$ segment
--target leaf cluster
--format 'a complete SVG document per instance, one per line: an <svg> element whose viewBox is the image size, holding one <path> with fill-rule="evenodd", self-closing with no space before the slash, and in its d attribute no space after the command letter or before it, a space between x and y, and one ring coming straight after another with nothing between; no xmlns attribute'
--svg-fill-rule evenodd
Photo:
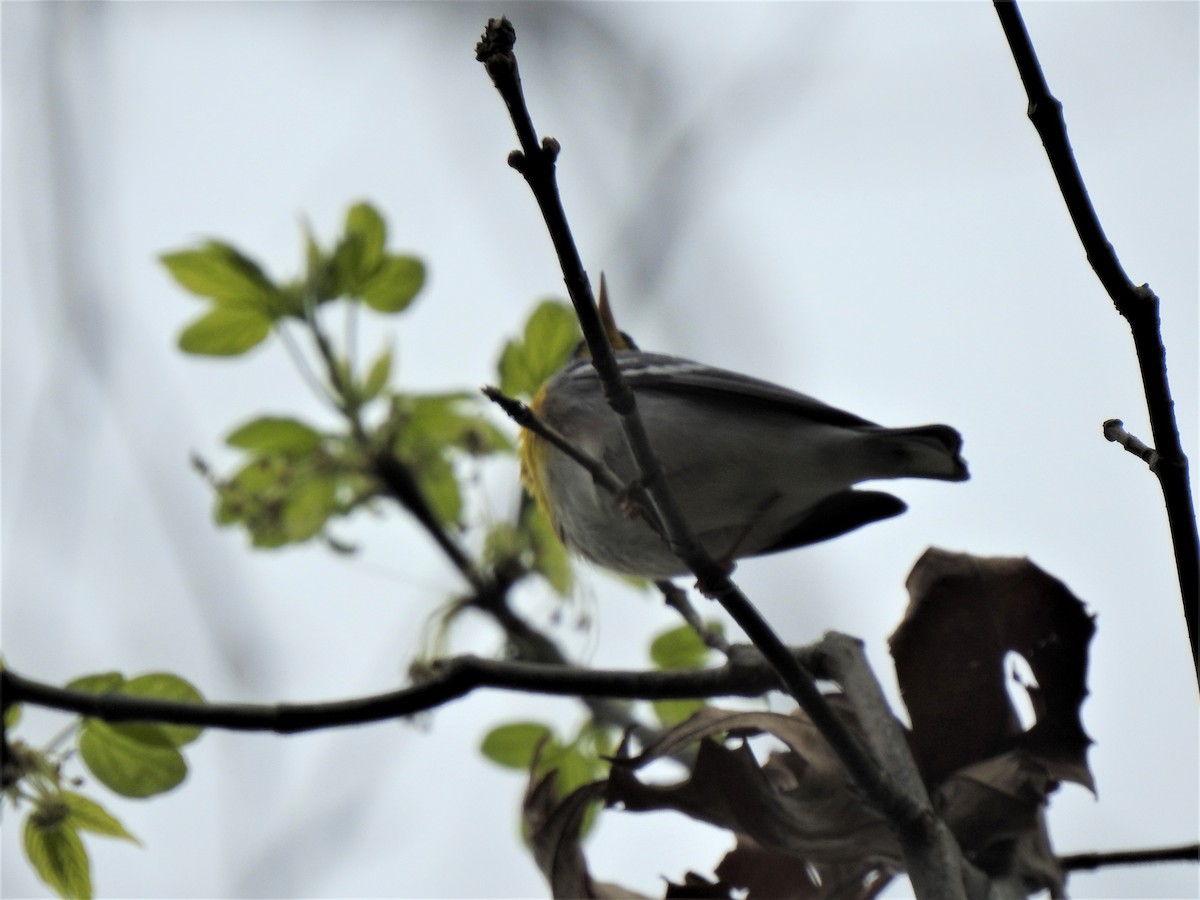
<svg viewBox="0 0 1200 900"><path fill-rule="evenodd" d="M358 203L349 210L342 235L331 252L321 248L310 232L306 234L307 269L303 277L281 284L270 279L261 265L224 240L209 240L197 247L168 252L160 258L174 279L190 293L210 301L205 312L185 328L179 337L179 348L188 353L213 356L239 356L263 342L282 319L305 320L316 306L341 298L354 298L380 313L398 313L407 308L425 283L425 265L415 256L386 252L386 224L376 209L367 203Z"/></svg>
<svg viewBox="0 0 1200 900"><path fill-rule="evenodd" d="M276 336L308 382L337 414L332 426L293 413L256 415L230 429L224 443L242 457L230 471L219 474L201 458L192 461L214 490L214 520L218 525L243 529L256 549L282 548L318 539L337 552L354 548L331 533L331 523L396 500L430 527L454 536L465 534L468 485L462 462L513 453L513 440L487 416L481 396L463 391L413 392L394 386L395 355L391 346L359 366L354 319L363 312L392 315L407 311L425 284L426 266L413 255L388 251L385 219L368 203L356 203L346 214L341 235L327 249L305 227L303 272L291 280L275 281L258 261L226 241L213 240L162 255L162 262L178 284L205 302L205 311L182 330L177 343L186 354L215 357L238 357ZM26 854L42 879L62 896L91 896L92 884L83 831L135 840L108 811L73 789L62 773L63 763L75 753L93 779L123 797L148 799L182 783L188 770L182 749L199 735L199 729L146 723L111 723L84 717L69 728L70 750L36 749L19 740L10 740L15 762L6 773L6 800L31 807L24 825ZM575 586L571 562L542 512L526 500L511 521L487 522L476 565L508 585L529 574L542 579L559 595L568 596ZM572 315L562 302L545 301L535 309L521 336L504 347L499 366L500 381L527 395L562 363L579 335ZM570 741L544 740L540 752L543 769L556 771L564 791L598 776L601 756L612 751L611 734L590 724ZM202 703L200 693L183 679L159 672L130 679L114 672L76 678L66 688L97 693L120 692L142 697ZM412 484L412 496L396 497L395 486L381 475L381 460ZM334 307L342 313L343 333L333 335L327 323ZM18 726L20 706L5 708L6 731ZM443 623L448 628L461 605Z"/></svg>
<svg viewBox="0 0 1200 900"><path fill-rule="evenodd" d="M178 340L185 353L234 356L260 344L274 329L303 372L339 414L332 428L290 415L262 415L241 423L226 436L226 444L244 454L241 463L228 474L216 475L205 461L196 462L215 490L217 524L244 528L256 548L276 548L318 539L337 551L354 549L331 533L330 524L395 493L378 474L381 457L399 466L416 488L403 502L419 517L427 514L432 527L462 533L465 495L460 460L512 453L512 440L485 415L479 396L467 392L417 393L393 387L395 355L389 347L360 369L353 340L353 316L363 307L380 314L398 314L408 309L425 284L425 265L414 256L386 250L387 230L383 217L368 203L357 203L348 210L341 235L330 250L321 246L306 227L304 272L290 281L274 282L257 261L222 240L162 255L164 265L180 285L209 302L209 310L185 329ZM516 521L490 525L481 560L487 566L542 574L559 594L568 594L573 583L565 554L539 511L523 508ZM502 382L544 376L562 364L564 345L578 339L571 315L563 304L547 300L534 312L522 338L506 347L499 367ZM341 305L347 324L339 342L328 332L326 308ZM294 334L297 330L313 349L306 357Z"/></svg>
<svg viewBox="0 0 1200 900"><path fill-rule="evenodd" d="M189 770L181 749L198 738L201 729L144 722L114 724L85 716L45 748L35 748L19 740L13 741L4 797L14 808L28 807L22 827L24 852L40 879L62 897L91 898L93 891L90 862L82 835L88 833L140 843L115 816L96 801L73 789L82 786L82 780L64 775L65 762L77 754L88 774L108 789L127 798L144 799L172 790L184 781ZM76 678L66 685L67 689L96 693L118 692L136 697L194 703L205 702L198 689L183 679L167 673L147 673L129 679L115 671ZM13 705L5 713L6 729L16 725L20 706Z"/></svg>

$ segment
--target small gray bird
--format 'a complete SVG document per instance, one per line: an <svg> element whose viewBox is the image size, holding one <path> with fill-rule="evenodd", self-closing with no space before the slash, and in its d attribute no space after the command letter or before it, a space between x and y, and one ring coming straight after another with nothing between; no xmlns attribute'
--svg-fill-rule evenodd
<svg viewBox="0 0 1200 900"><path fill-rule="evenodd" d="M944 424L890 429L772 383L676 357L641 351L614 324L602 291L601 310L621 370L635 394L640 415L675 499L691 530L714 559L729 566L739 558L769 554L825 540L905 511L905 503L888 493L853 489L861 481L910 477L962 482L969 477L958 431ZM617 572L658 580L686 573L686 567L643 519L632 515L577 462L534 432L523 430L520 442L522 478L566 545L584 557ZM609 407L584 345L536 394L531 406L537 416L582 451L606 464L626 485L639 476L618 417Z"/></svg>

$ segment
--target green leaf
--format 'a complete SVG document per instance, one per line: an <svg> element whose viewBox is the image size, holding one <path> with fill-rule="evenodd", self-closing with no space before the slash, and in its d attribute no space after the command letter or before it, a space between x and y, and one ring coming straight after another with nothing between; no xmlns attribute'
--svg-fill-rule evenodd
<svg viewBox="0 0 1200 900"><path fill-rule="evenodd" d="M265 275L257 263L242 254L235 248L223 242L210 241L198 248L163 254L161 260L179 284L192 293L215 300L220 304L267 314L272 312L277 288Z"/></svg>
<svg viewBox="0 0 1200 900"><path fill-rule="evenodd" d="M270 492L282 489L282 485L289 480L295 467L293 463L281 455L268 455L253 459L240 469L228 482L229 486L239 492L250 494Z"/></svg>
<svg viewBox="0 0 1200 900"><path fill-rule="evenodd" d="M513 397L522 396L529 397L538 390L533 384L534 379L526 364L526 354L523 343L515 339L507 342L498 361L497 368L500 380L500 391L506 395Z"/></svg>
<svg viewBox="0 0 1200 900"><path fill-rule="evenodd" d="M349 209L343 235L339 241L328 267L331 274L330 292L336 296L359 296L364 286L378 271L385 257L386 227L382 218L376 210L368 204L360 203Z"/></svg>
<svg viewBox="0 0 1200 900"><path fill-rule="evenodd" d="M697 633L689 625L683 625L658 635L651 644L650 655L655 665L662 669L674 670L681 669L693 669L702 667L708 659L709 649Z"/></svg>
<svg viewBox="0 0 1200 900"><path fill-rule="evenodd" d="M10 730L15 728L20 723L22 707L20 703L15 703L4 709L4 724L5 728Z"/></svg>
<svg viewBox="0 0 1200 900"><path fill-rule="evenodd" d="M322 441L322 433L295 418L263 416L244 423L225 438L228 445L263 455L279 453L290 458L302 457L314 451Z"/></svg>
<svg viewBox="0 0 1200 900"><path fill-rule="evenodd" d="M576 746L568 746L554 758L553 763L555 770L555 782L560 796L565 797L577 788L601 777L599 761L593 757L580 751ZM597 801L590 805L583 818L580 829L580 835L586 835L592 827L601 804Z"/></svg>
<svg viewBox="0 0 1200 900"><path fill-rule="evenodd" d="M201 704L205 702L202 693L184 678L168 673L147 673L128 680L120 688L120 692L134 696L153 699ZM181 747L196 740L204 729L198 727L157 723L122 723L111 725L117 731L140 742L172 747Z"/></svg>
<svg viewBox="0 0 1200 900"><path fill-rule="evenodd" d="M576 788L596 779L598 764L596 759L583 753L576 746L567 746L551 761L556 771L556 783L561 795L565 796Z"/></svg>
<svg viewBox="0 0 1200 900"><path fill-rule="evenodd" d="M571 307L559 301L548 300L540 304L531 315L525 326L523 340L513 340L506 345L498 365L502 391L510 396L532 396L544 382L564 365L580 339L580 332L576 317Z"/></svg>
<svg viewBox="0 0 1200 900"><path fill-rule="evenodd" d="M42 881L63 898L92 898L92 887L88 855L76 830L64 822L53 824L39 824L37 812L29 815L24 822L23 835L24 851L30 863Z"/></svg>
<svg viewBox="0 0 1200 900"><path fill-rule="evenodd" d="M96 802L80 794L64 790L61 796L68 809L67 823L76 829L127 840L139 845L142 843L128 831L122 823Z"/></svg>
<svg viewBox="0 0 1200 900"><path fill-rule="evenodd" d="M458 525L462 509L462 499L457 478L449 461L438 455L420 461L415 466L415 475L423 496L441 523L452 527Z"/></svg>
<svg viewBox="0 0 1200 900"><path fill-rule="evenodd" d="M179 785L186 778L187 766L180 752L172 746L164 746L143 742L119 731L111 725L98 719L86 718L80 730L78 744L81 758L94 777L113 791L124 796L142 798L165 792Z"/></svg>
<svg viewBox="0 0 1200 900"><path fill-rule="evenodd" d="M386 224L379 212L369 203L361 202L351 207L346 217L345 234L358 236L360 243L360 275L367 277L375 271L384 259L384 250L386 242Z"/></svg>
<svg viewBox="0 0 1200 900"><path fill-rule="evenodd" d="M133 696L181 702L203 703L204 699L200 691L184 679L170 673L147 673L128 680L119 672L108 672L79 677L67 683L67 689L97 693L109 693L117 691ZM115 723L105 726L116 733L135 741L156 746L179 747L194 741L201 732L201 728L146 722Z"/></svg>
<svg viewBox="0 0 1200 900"><path fill-rule="evenodd" d="M327 285L324 294L330 298L357 295L360 291L364 276L361 271L362 265L362 242L359 236L351 234L343 237L335 249L326 269L328 276Z"/></svg>
<svg viewBox="0 0 1200 900"><path fill-rule="evenodd" d="M527 770L531 764L539 744L552 737L550 727L543 724L534 722L520 722L498 726L486 735L481 746L481 751L485 757L500 765L511 768Z"/></svg>
<svg viewBox="0 0 1200 900"><path fill-rule="evenodd" d="M372 308L382 313L398 313L407 308L423 286L425 279L425 268L423 263L415 257L399 255L387 255L376 271L363 286L361 290L362 299Z"/></svg>
<svg viewBox="0 0 1200 900"><path fill-rule="evenodd" d="M387 384L390 376L392 363L392 351L386 348L372 364L364 381L362 389L362 402L367 402L377 397Z"/></svg>
<svg viewBox="0 0 1200 900"><path fill-rule="evenodd" d="M293 281L281 286L279 295L280 315L300 319L304 319L304 300L308 287L305 282ZM314 291L314 296L321 296L319 291Z"/></svg>
<svg viewBox="0 0 1200 900"><path fill-rule="evenodd" d="M261 343L269 335L272 319L258 310L216 305L207 313L194 321L183 330L178 339L178 346L185 352L198 355L223 356L236 356L244 353Z"/></svg>
<svg viewBox="0 0 1200 900"><path fill-rule="evenodd" d="M526 543L517 528L510 523L502 521L493 525L489 530L485 539L482 554L482 560L489 568L493 568L504 565L507 561L520 556L522 552L526 547Z"/></svg>
<svg viewBox="0 0 1200 900"><path fill-rule="evenodd" d="M653 708L660 723L665 727L671 727L684 721L706 705L704 700L696 699L673 699L671 700L659 700L653 701Z"/></svg>
<svg viewBox="0 0 1200 900"><path fill-rule="evenodd" d="M521 524L527 535L533 550L534 559L532 568L546 579L557 594L563 597L569 596L574 588L574 569L570 555L555 533L544 511L534 503L529 503L522 515Z"/></svg>
<svg viewBox="0 0 1200 900"><path fill-rule="evenodd" d="M310 297L318 303L331 299L335 296L333 265L332 258L323 250L313 233L310 223L305 218L301 224L304 241L306 270L303 279L284 287L285 308L296 318L304 318L306 297Z"/></svg>
<svg viewBox="0 0 1200 900"><path fill-rule="evenodd" d="M315 476L297 480L289 491L282 515L283 534L288 542L298 543L307 540L320 532L328 521L337 511L335 482L328 477Z"/></svg>
<svg viewBox="0 0 1200 900"><path fill-rule="evenodd" d="M433 454L442 454L449 446L476 456L481 456L496 452L511 452L514 446L506 433L472 410L480 403L474 395L460 392L442 394L408 395L397 398L397 413L401 424L398 451L421 458Z"/></svg>

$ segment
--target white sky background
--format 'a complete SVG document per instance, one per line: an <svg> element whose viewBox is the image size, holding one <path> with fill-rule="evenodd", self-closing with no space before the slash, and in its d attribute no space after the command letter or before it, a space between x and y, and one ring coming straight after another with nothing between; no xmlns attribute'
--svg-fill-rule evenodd
<svg viewBox="0 0 1200 900"><path fill-rule="evenodd" d="M1150 440L1130 337L1086 263L1025 110L1025 97L990 4L23 4L3 4L3 653L16 670L52 682L103 669L178 671L216 700L301 702L387 690L399 684L428 614L462 586L425 538L395 514L338 529L363 547L348 561L317 548L251 554L242 533L212 527L210 490L187 466L193 450L227 468L220 441L231 427L261 412L295 412L332 425L276 344L235 362L184 359L173 339L202 307L171 284L155 255L212 236L229 239L284 277L298 271L301 214L328 240L350 202L370 197L388 216L392 248L416 251L430 264L430 284L407 316L362 329L364 355L394 336L401 384L416 389L470 388L493 380L498 351L540 297L562 293L559 271L527 187L504 163L515 142L506 112L472 51L488 15L509 14L535 125L563 142L560 173L566 207L592 278L606 270L621 323L645 345L763 376L892 426L945 420L964 433L970 483L895 483L910 512L828 544L739 566L738 581L791 643L837 628L860 636L893 695L885 638L903 615L905 575L925 546L1030 558L1072 587L1098 617L1085 719L1100 799L1069 785L1052 799L1052 840L1063 854L1194 841L1198 833L1197 700L1158 485L1142 464L1100 436L1109 416ZM515 835L522 779L479 758L477 742L493 724L534 717L577 728L581 714L571 702L486 693L455 703L418 728L393 724L291 738L211 732L188 751L193 773L181 790L148 802L108 802L146 847L89 839L98 894L111 897L437 897L545 895L545 884ZM1173 390L1187 451L1197 460L1197 4L1028 3L1025 16L1103 222L1131 277L1159 292ZM592 843L593 874L652 893L690 868L709 873L731 840L676 817L611 814ZM643 665L649 636L675 623L659 603L595 575L560 638L595 665ZM1170 866L1072 877L1076 897L1196 897L1196 867ZM3 896L47 895L20 858L18 818L3 827ZM487 472L493 517L515 508L515 466ZM455 650L496 651L495 629L475 621L459 630ZM64 719L29 712L23 734L47 738ZM521 608L545 623L553 604L530 592ZM570 627L582 610L598 623L590 636Z"/></svg>

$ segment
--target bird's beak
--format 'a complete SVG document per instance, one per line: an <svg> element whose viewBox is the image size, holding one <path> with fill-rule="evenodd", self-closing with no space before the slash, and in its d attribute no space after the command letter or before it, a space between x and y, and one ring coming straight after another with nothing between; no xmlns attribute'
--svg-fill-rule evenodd
<svg viewBox="0 0 1200 900"><path fill-rule="evenodd" d="M608 298L605 275L601 272L598 302L598 311L601 322L608 336L611 345L614 350L623 350L636 349L631 339L618 329Z"/></svg>

